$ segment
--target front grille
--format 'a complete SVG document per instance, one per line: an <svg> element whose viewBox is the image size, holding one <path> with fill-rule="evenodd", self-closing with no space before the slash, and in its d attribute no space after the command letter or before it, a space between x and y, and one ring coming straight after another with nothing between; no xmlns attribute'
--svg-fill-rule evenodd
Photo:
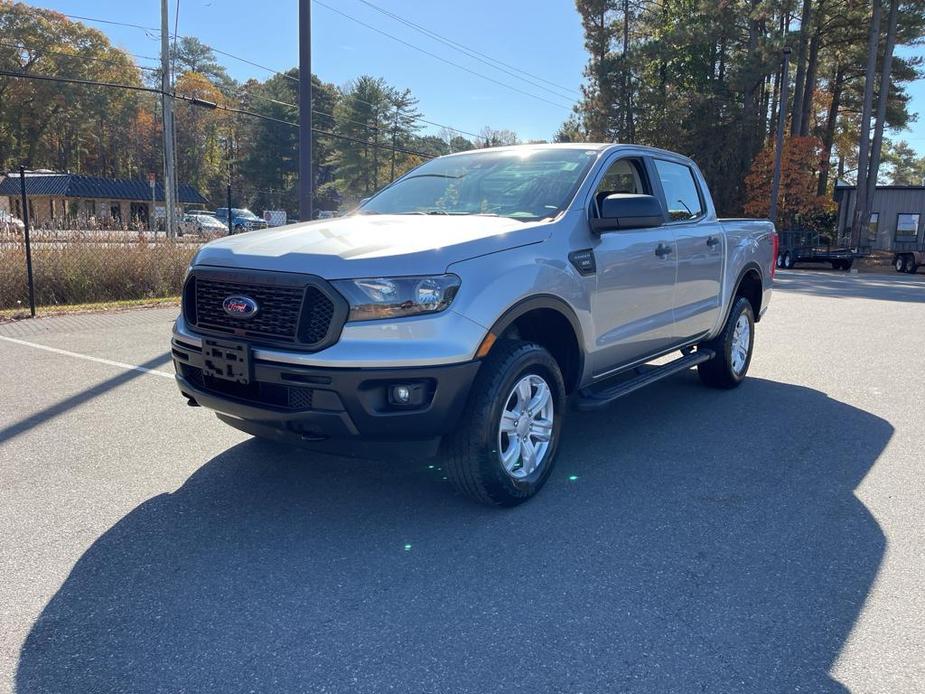
<svg viewBox="0 0 925 694"><path fill-rule="evenodd" d="M301 342L311 344L320 342L326 336L334 314L334 303L316 287L310 286L306 290L301 317L299 325L298 336Z"/></svg>
<svg viewBox="0 0 925 694"><path fill-rule="evenodd" d="M309 275L243 270L223 270L204 268L193 272L183 290L183 314L188 324L200 331L250 339L254 342L313 350L322 349L336 342L347 317L348 309L347 302L322 279ZM259 308L250 318L226 314L223 303L230 296L244 296L253 299Z"/></svg>
<svg viewBox="0 0 925 694"><path fill-rule="evenodd" d="M196 278L196 326L230 334L267 338L276 341L295 342L298 322L304 292L303 288L273 287ZM241 319L230 316L224 311L223 302L230 295L246 295L255 300L260 309L251 319Z"/></svg>
<svg viewBox="0 0 925 694"><path fill-rule="evenodd" d="M187 364L179 364L180 373L189 382L196 387L208 392L259 405L295 411L312 410L313 389L300 386L291 386L283 384L253 381L246 385L204 375L201 369Z"/></svg>

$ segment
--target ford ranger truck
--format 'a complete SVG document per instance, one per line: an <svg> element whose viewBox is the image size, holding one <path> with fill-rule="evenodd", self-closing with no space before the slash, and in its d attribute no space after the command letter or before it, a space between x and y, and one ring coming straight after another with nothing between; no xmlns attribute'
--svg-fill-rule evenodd
<svg viewBox="0 0 925 694"><path fill-rule="evenodd" d="M718 219L705 181L694 161L675 153L633 145L559 144L485 149L435 158L402 176L345 217L287 226L219 239L203 246L190 265L171 345L177 381L189 403L214 410L223 422L253 435L340 454L391 456L440 455L445 473L459 491L481 502L509 507L530 498L542 487L553 469L567 408L595 409L650 383L695 366L706 386L730 389L740 384L748 372L757 324L769 304L778 237L768 221Z"/></svg>

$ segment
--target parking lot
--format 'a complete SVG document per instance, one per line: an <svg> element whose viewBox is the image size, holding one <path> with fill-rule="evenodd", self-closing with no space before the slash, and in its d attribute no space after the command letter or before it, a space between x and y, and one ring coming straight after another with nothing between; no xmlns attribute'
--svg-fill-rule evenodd
<svg viewBox="0 0 925 694"><path fill-rule="evenodd" d="M452 493L438 461L362 461L319 456L251 439L182 400L173 383L168 344L173 309L70 316L0 326L0 691L36 692L321 691L329 692L923 691L925 667L925 276L856 274L801 270L780 273L771 309L759 326L749 381L730 393L705 389L692 371L630 396L601 413L571 413L553 479L535 500L512 510L484 509Z"/></svg>

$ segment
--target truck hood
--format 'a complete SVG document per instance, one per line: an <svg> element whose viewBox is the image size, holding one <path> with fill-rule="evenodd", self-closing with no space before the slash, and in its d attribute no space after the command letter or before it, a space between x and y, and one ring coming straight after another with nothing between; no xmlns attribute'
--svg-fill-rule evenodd
<svg viewBox="0 0 925 694"><path fill-rule="evenodd" d="M526 223L509 218L482 216L409 215L356 215L335 219L304 223L234 235L208 243L197 254L193 264L224 267L315 274L327 279L443 273L450 264L482 255L540 242L549 237L551 227L548 221Z"/></svg>

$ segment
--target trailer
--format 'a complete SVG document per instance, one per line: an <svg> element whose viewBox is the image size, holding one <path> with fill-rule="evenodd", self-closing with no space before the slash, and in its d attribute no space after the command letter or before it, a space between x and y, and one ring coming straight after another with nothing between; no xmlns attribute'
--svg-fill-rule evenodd
<svg viewBox="0 0 925 694"><path fill-rule="evenodd" d="M833 245L830 237L814 231L791 230L780 232L780 245L777 260L777 268L791 269L798 263L830 263L835 270L850 271L855 259L859 256L858 252L847 247Z"/></svg>
<svg viewBox="0 0 925 694"><path fill-rule="evenodd" d="M894 269L898 272L912 274L916 273L919 267L925 265L925 241L893 241L893 248L894 253L893 262Z"/></svg>

